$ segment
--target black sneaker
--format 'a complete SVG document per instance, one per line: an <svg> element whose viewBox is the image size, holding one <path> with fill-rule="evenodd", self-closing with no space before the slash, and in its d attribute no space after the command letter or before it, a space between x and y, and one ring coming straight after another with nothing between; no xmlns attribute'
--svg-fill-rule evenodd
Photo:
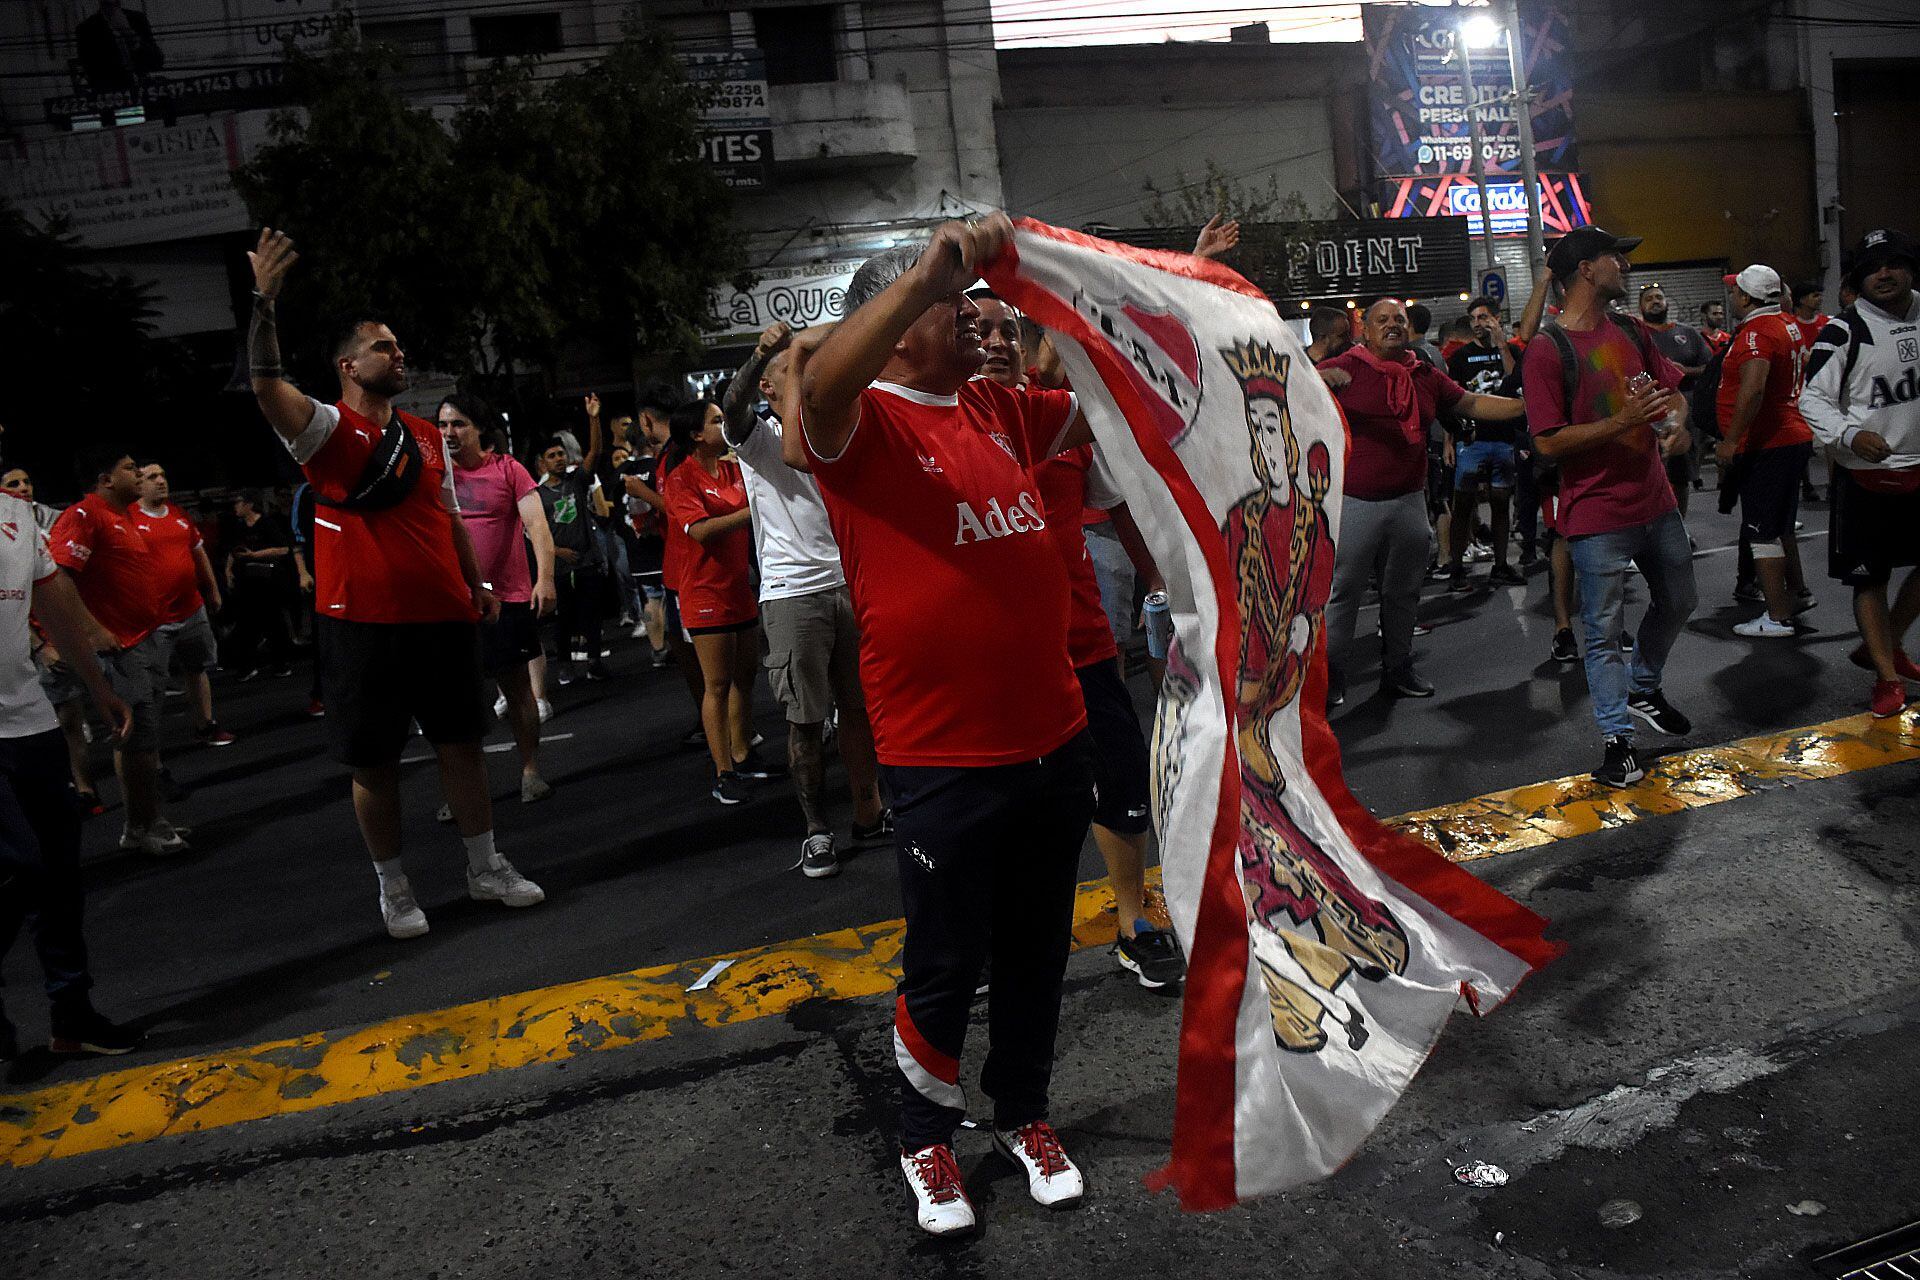
<svg viewBox="0 0 1920 1280"><path fill-rule="evenodd" d="M1530 544L1522 548L1518 558L1519 565L1523 568L1531 567L1539 560L1539 552Z"/></svg>
<svg viewBox="0 0 1920 1280"><path fill-rule="evenodd" d="M1182 980L1185 973L1184 961L1173 935L1153 928L1149 922L1143 919L1135 921L1136 933L1131 939L1123 935L1117 940L1113 954L1122 967L1136 974L1140 985L1149 989L1158 989Z"/></svg>
<svg viewBox="0 0 1920 1280"><path fill-rule="evenodd" d="M730 771L718 775L711 792L712 797L724 805L735 805L745 802L750 796L744 781L738 773Z"/></svg>
<svg viewBox="0 0 1920 1280"><path fill-rule="evenodd" d="M696 722L692 728L680 737L680 746L684 749L706 749L706 737L703 725Z"/></svg>
<svg viewBox="0 0 1920 1280"><path fill-rule="evenodd" d="M764 759L757 750L750 747L745 757L735 763L735 773L744 778L762 780L784 778L789 774L785 765Z"/></svg>
<svg viewBox="0 0 1920 1280"><path fill-rule="evenodd" d="M1524 574L1507 564L1496 564L1489 573L1489 582L1494 585L1517 586L1523 586L1527 583Z"/></svg>
<svg viewBox="0 0 1920 1280"><path fill-rule="evenodd" d="M1736 602L1749 603L1757 603L1764 602L1765 598L1763 591L1756 581L1748 580L1737 583L1732 595Z"/></svg>
<svg viewBox="0 0 1920 1280"><path fill-rule="evenodd" d="M602 661L596 660L587 665L585 669L585 679L589 681L604 681L612 679L612 674Z"/></svg>
<svg viewBox="0 0 1920 1280"><path fill-rule="evenodd" d="M1623 738L1613 738L1606 741L1602 766L1592 774L1593 778L1604 785L1615 788L1624 788L1644 778L1646 773L1639 762L1631 741Z"/></svg>
<svg viewBox="0 0 1920 1280"><path fill-rule="evenodd" d="M1798 593L1790 610L1790 617L1796 617L1806 613L1817 607L1817 599L1809 589Z"/></svg>
<svg viewBox="0 0 1920 1280"><path fill-rule="evenodd" d="M114 1024L88 1005L82 1009L64 1012L57 1009L53 1013L49 1050L56 1054L69 1055L87 1053L106 1055L121 1055L132 1051L141 1043L142 1037L139 1032Z"/></svg>
<svg viewBox="0 0 1920 1280"><path fill-rule="evenodd" d="M891 808L884 809L878 820L872 826L864 826L856 821L852 824L851 833L852 842L857 845L879 842L892 837L894 833L894 823Z"/></svg>
<svg viewBox="0 0 1920 1280"><path fill-rule="evenodd" d="M1692 725L1690 720L1666 701L1660 691L1656 690L1646 694L1629 696L1628 710L1659 732L1672 736L1683 736L1690 732Z"/></svg>
<svg viewBox="0 0 1920 1280"><path fill-rule="evenodd" d="M1448 589L1450 593L1468 593L1475 590L1465 567L1457 567L1450 573Z"/></svg>
<svg viewBox="0 0 1920 1280"><path fill-rule="evenodd" d="M571 685L576 678L573 667L569 664L561 663L553 666L553 675L556 683L562 687Z"/></svg>
<svg viewBox="0 0 1920 1280"><path fill-rule="evenodd" d="M1436 693L1435 687L1421 677L1410 667L1397 672L1388 674L1383 681L1383 687L1392 696L1404 698L1430 698Z"/></svg>
<svg viewBox="0 0 1920 1280"><path fill-rule="evenodd" d="M1561 628L1555 632L1550 655L1553 661L1563 664L1571 664L1578 661L1580 656L1573 632L1570 628Z"/></svg>
<svg viewBox="0 0 1920 1280"><path fill-rule="evenodd" d="M831 833L820 832L809 835L804 842L799 866L806 878L825 878L837 875L840 869Z"/></svg>
<svg viewBox="0 0 1920 1280"><path fill-rule="evenodd" d="M1619 650L1624 655L1630 655L1636 650L1632 634L1623 631L1619 641Z"/></svg>

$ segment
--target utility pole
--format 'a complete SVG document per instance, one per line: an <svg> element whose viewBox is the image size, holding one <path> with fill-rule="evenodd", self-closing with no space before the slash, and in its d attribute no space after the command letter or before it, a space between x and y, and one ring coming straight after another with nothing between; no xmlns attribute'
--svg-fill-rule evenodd
<svg viewBox="0 0 1920 1280"><path fill-rule="evenodd" d="M1539 202L1539 179L1536 166L1535 143L1531 119L1532 91L1527 81L1522 45L1522 27L1516 0L1495 0L1507 37L1510 71L1513 87L1512 106L1517 124L1528 225L1529 266L1544 261L1545 249Z"/></svg>
<svg viewBox="0 0 1920 1280"><path fill-rule="evenodd" d="M1453 31L1453 54L1459 62L1467 104L1472 152L1471 169L1479 194L1485 269L1490 272L1498 269L1493 226L1493 215L1484 170L1484 147L1479 108L1471 66L1472 51L1461 26L1456 25Z"/></svg>

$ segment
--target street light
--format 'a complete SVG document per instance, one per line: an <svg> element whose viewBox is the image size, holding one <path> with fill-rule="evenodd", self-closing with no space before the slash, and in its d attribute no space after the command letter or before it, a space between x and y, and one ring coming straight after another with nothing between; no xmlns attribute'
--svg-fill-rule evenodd
<svg viewBox="0 0 1920 1280"><path fill-rule="evenodd" d="M1528 220L1528 235L1530 266L1543 261L1545 256L1543 232L1539 203L1539 180L1536 167L1535 143L1531 120L1532 96L1528 83L1521 44L1523 29L1515 0L1496 0L1508 35L1508 54L1513 94L1512 101L1521 153L1522 175Z"/></svg>
<svg viewBox="0 0 1920 1280"><path fill-rule="evenodd" d="M1485 267L1489 274L1497 269L1493 215L1484 169L1484 144L1480 118L1480 109L1472 71L1472 48L1489 48L1499 32L1492 18L1482 13L1463 20L1456 29L1452 55L1459 65L1465 97L1471 149L1471 171L1479 197Z"/></svg>
<svg viewBox="0 0 1920 1280"><path fill-rule="evenodd" d="M1498 23L1490 16L1483 14L1468 18L1461 26L1461 35L1471 49L1490 49L1498 40L1500 28Z"/></svg>

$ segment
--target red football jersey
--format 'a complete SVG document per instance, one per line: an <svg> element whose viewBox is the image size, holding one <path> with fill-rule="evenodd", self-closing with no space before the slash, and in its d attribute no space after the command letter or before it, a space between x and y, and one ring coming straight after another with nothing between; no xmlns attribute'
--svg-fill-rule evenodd
<svg viewBox="0 0 1920 1280"><path fill-rule="evenodd" d="M1716 399L1716 415L1723 429L1731 421L1746 364L1757 359L1768 361L1768 373L1758 409L1739 444L1740 453L1811 442L1813 433L1798 408L1810 338L1803 341L1804 323L1775 311L1752 316L1739 327L1725 356Z"/></svg>
<svg viewBox="0 0 1920 1280"><path fill-rule="evenodd" d="M449 461L442 435L434 424L404 412L399 415L419 446L423 471L401 503L381 511L358 511L317 504L313 548L316 614L371 624L476 620L478 616L455 551ZM343 403L321 408L308 434L290 444L320 500L341 501L358 483L386 425L365 419ZM303 443L320 431L323 439L308 453ZM326 429L326 415L338 413L337 426Z"/></svg>
<svg viewBox="0 0 1920 1280"><path fill-rule="evenodd" d="M1093 446L1084 444L1041 461L1033 469L1051 537L1066 569L1069 589L1068 649L1073 667L1078 668L1117 656L1117 649L1103 604L1084 529L1086 510L1097 511L1103 520L1109 518L1105 506L1088 506L1089 476L1093 466Z"/></svg>
<svg viewBox="0 0 1920 1280"><path fill-rule="evenodd" d="M756 594L751 579L753 544L750 524L702 543L686 531L698 521L734 513L746 507L745 483L738 462L722 457L717 474L709 474L696 458L687 458L668 477L661 492L666 504L671 543L677 542L675 581L682 624L689 629L736 625L758 617Z"/></svg>
<svg viewBox="0 0 1920 1280"><path fill-rule="evenodd" d="M123 648L136 645L163 622L149 544L129 518L116 510L100 494L90 494L62 512L49 534L55 562L74 573L81 598L91 613Z"/></svg>
<svg viewBox="0 0 1920 1280"><path fill-rule="evenodd" d="M1083 729L1087 719L1067 647L1068 588L1030 467L1050 454L1076 411L1071 392L1011 390L977 378L949 397L880 382L861 394L859 422L839 457L811 462L841 553L862 632L861 669L880 761L888 765L978 767L1032 760L1058 749Z"/></svg>
<svg viewBox="0 0 1920 1280"><path fill-rule="evenodd" d="M200 532L182 510L168 503L160 515L151 515L137 502L127 511L127 517L147 542L152 557L150 570L158 600L160 626L184 621L200 609L204 603L200 592L194 551L204 543Z"/></svg>

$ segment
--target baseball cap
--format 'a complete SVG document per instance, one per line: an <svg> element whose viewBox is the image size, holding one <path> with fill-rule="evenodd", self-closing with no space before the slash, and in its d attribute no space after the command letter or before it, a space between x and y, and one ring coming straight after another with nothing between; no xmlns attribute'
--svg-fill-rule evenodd
<svg viewBox="0 0 1920 1280"><path fill-rule="evenodd" d="M1748 297L1763 302L1777 302L1783 297L1784 289L1780 276L1772 268L1759 264L1753 264L1736 273L1723 276L1723 283L1730 289L1736 289Z"/></svg>
<svg viewBox="0 0 1920 1280"><path fill-rule="evenodd" d="M1582 263L1610 252L1629 253L1642 243L1642 237L1623 237L1615 236L1599 227L1591 225L1577 228L1560 237L1548 251L1547 260L1549 271L1555 279L1563 279Z"/></svg>
<svg viewBox="0 0 1920 1280"><path fill-rule="evenodd" d="M1920 256L1912 239L1900 231L1888 229L1875 229L1867 232L1852 250L1845 280L1856 288L1867 273L1890 261L1903 260L1911 267L1920 266Z"/></svg>

